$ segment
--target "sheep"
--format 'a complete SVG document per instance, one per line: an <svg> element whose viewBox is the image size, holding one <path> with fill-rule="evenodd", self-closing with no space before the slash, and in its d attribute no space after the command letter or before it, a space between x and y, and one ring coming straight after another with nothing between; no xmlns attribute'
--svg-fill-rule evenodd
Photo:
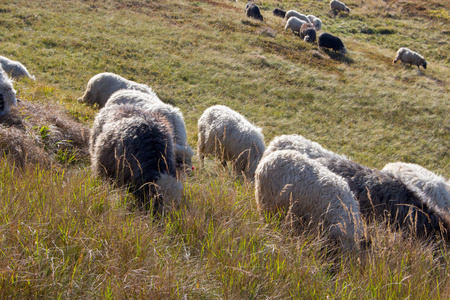
<svg viewBox="0 0 450 300"><path fill-rule="evenodd" d="M319 48L330 48L334 50L334 51L338 51L342 54L344 55L347 53L347 49L339 38L328 33L323 33L319 35L318 40L318 44Z"/></svg>
<svg viewBox="0 0 450 300"><path fill-rule="evenodd" d="M92 170L95 174L102 175L114 179L119 186L128 186L136 196L140 208L148 207L152 204L155 211L160 212L168 206L177 205L181 202L182 184L176 179L175 158L173 148L173 139L169 123L166 118L158 114L146 111L136 106L126 104L124 105L113 105L101 109L95 119L91 132L90 149Z"/></svg>
<svg viewBox="0 0 450 300"><path fill-rule="evenodd" d="M314 25L309 23L306 23L302 25L300 29L300 37L305 40L304 41L308 42L313 43L316 41L316 31Z"/></svg>
<svg viewBox="0 0 450 300"><path fill-rule="evenodd" d="M331 0L330 3L330 8L332 12L336 15L340 12L342 11L345 12L350 13L350 8L347 7L344 3L337 0Z"/></svg>
<svg viewBox="0 0 450 300"><path fill-rule="evenodd" d="M286 12L286 11L279 8L275 8L273 11L273 15L276 16L283 18L285 18Z"/></svg>
<svg viewBox="0 0 450 300"><path fill-rule="evenodd" d="M397 177L408 185L412 185L424 192L439 208L450 213L450 183L445 178L434 173L419 165L411 163L395 162L397 163L388 163L381 171L387 172Z"/></svg>
<svg viewBox="0 0 450 300"><path fill-rule="evenodd" d="M245 11L248 18L249 17L262 21L263 21L263 17L261 14L260 9L256 4L252 3L247 3L245 7Z"/></svg>
<svg viewBox="0 0 450 300"><path fill-rule="evenodd" d="M449 239L450 219L448 214L439 209L426 195L419 190L407 185L402 181L391 174L364 166L349 160L333 157L323 157L316 160L331 171L347 180L351 190L358 200L362 214L369 220L374 218L386 217L386 221L398 228L410 230L420 237L427 237L437 233L442 234L444 238Z"/></svg>
<svg viewBox="0 0 450 300"><path fill-rule="evenodd" d="M300 34L300 30L302 25L307 23L305 21L301 20L296 17L290 17L287 22L285 28L285 32L288 28L291 29L294 34L297 33L299 36Z"/></svg>
<svg viewBox="0 0 450 300"><path fill-rule="evenodd" d="M12 81L1 67L0 70L0 116L6 115L9 114L11 106L13 106L17 105L16 91L14 89L12 83Z"/></svg>
<svg viewBox="0 0 450 300"><path fill-rule="evenodd" d="M0 64L4 71L13 79L18 79L24 77L28 78L32 80L35 80L35 76L31 76L25 66L19 62L18 61L14 61L6 57L2 56L0 56Z"/></svg>
<svg viewBox="0 0 450 300"><path fill-rule="evenodd" d="M93 105L97 104L101 109L105 105L110 96L115 92L122 89L127 89L138 90L150 94L154 94L150 87L146 85L137 83L133 81L128 80L116 74L112 73L104 72L106 73L100 73L92 77L88 82L87 87L83 96L77 100L80 102L87 103Z"/></svg>
<svg viewBox="0 0 450 300"><path fill-rule="evenodd" d="M177 165L177 169L184 171L188 173L193 169L192 164L193 151L188 144L187 140L187 136L184 119L180 109L164 103L154 93L150 94L135 90L120 90L111 95L105 106L106 107L118 104L130 104L138 106L148 111L158 113L166 117L170 124L174 133L173 137L174 139L176 161Z"/></svg>
<svg viewBox="0 0 450 300"><path fill-rule="evenodd" d="M321 30L322 24L322 23L321 19L320 19L313 15L308 15L307 17L311 23L315 26L316 30Z"/></svg>
<svg viewBox="0 0 450 300"><path fill-rule="evenodd" d="M336 157L340 158L347 159L347 156L339 155L322 147L321 145L306 138L300 135L293 134L291 135L283 135L275 137L270 143L264 152L263 157L268 155L273 152L280 150L294 150L299 152L305 155L309 158L314 159L322 157Z"/></svg>
<svg viewBox="0 0 450 300"><path fill-rule="evenodd" d="M288 10L285 15L285 19L288 20L292 17L295 17L307 23L310 23L310 21L307 17L306 15L302 14L297 11L293 10Z"/></svg>
<svg viewBox="0 0 450 300"><path fill-rule="evenodd" d="M306 223L318 224L323 221L325 228L329 228L331 238L340 242L345 250L358 249L360 241L363 237L364 230L358 203L355 199L346 181L341 177L333 173L317 162L294 150L278 150L261 159L255 174L255 193L257 208L260 213L276 213L280 211L289 212L298 219L305 219Z"/></svg>
<svg viewBox="0 0 450 300"><path fill-rule="evenodd" d="M262 129L253 125L242 115L226 106L220 105L216 105L206 109L198 121L198 147L197 154L203 167L204 161L204 157L209 154L212 154L219 158L224 166L227 166L227 161L231 161L233 170L238 174L242 174L249 180L253 180L255 171L258 163L265 149L264 140Z"/></svg>
<svg viewBox="0 0 450 300"><path fill-rule="evenodd" d="M423 56L407 48L400 48L397 52L395 59L393 61L394 65L399 59L403 64L405 64L409 63L410 67L413 64L417 66L420 71L420 66L422 66L425 70L427 66L427 63Z"/></svg>

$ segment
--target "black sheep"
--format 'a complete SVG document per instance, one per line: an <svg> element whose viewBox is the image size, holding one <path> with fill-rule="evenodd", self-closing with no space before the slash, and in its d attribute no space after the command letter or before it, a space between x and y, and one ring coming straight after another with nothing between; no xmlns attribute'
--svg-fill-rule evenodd
<svg viewBox="0 0 450 300"><path fill-rule="evenodd" d="M95 173L104 175L117 181L120 186L129 186L131 191L138 197L140 207L148 206L149 200L153 202L155 210L160 211L166 204L177 203L181 200L182 185L176 178L174 147L171 126L165 118L158 114L148 112L136 106L125 104L127 105L114 105L101 109L95 119L91 132L90 148L92 168Z"/></svg>
<svg viewBox="0 0 450 300"><path fill-rule="evenodd" d="M351 190L359 202L361 212L366 218L379 217L387 217L390 224L402 228L411 230L419 236L426 237L436 233L442 233L448 240L450 225L447 214L438 208L430 203L424 194L407 186L407 185L397 178L388 173L367 167L346 159L338 158L319 158L318 161L333 172L343 177L348 183Z"/></svg>
<svg viewBox="0 0 450 300"><path fill-rule="evenodd" d="M286 12L286 11L279 8L275 8L273 11L273 15L276 16L283 18L285 18Z"/></svg>
<svg viewBox="0 0 450 300"><path fill-rule="evenodd" d="M321 47L326 48L330 48L334 50L334 51L338 51L343 54L344 54L348 53L344 45L340 39L341 38L339 38L328 33L323 33L319 35L318 40L318 44L319 48Z"/></svg>
<svg viewBox="0 0 450 300"><path fill-rule="evenodd" d="M252 3L247 3L245 9L247 16L258 20L263 21L263 17L260 12L260 9L256 4Z"/></svg>
<svg viewBox="0 0 450 300"><path fill-rule="evenodd" d="M304 41L308 42L313 43L316 41L316 30L313 24L309 23L306 23L302 25L300 29L300 37L305 40Z"/></svg>

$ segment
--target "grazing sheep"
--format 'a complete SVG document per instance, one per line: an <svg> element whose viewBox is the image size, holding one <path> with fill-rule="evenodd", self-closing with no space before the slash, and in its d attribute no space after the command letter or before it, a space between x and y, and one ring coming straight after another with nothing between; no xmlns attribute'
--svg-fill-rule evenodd
<svg viewBox="0 0 450 300"><path fill-rule="evenodd" d="M412 185L424 192L440 209L450 212L450 183L445 178L434 173L419 165L411 163L395 162L397 163L389 163L384 167L382 171L389 173L397 177L402 181L409 185Z"/></svg>
<svg viewBox="0 0 450 300"><path fill-rule="evenodd" d="M345 12L350 13L350 8L347 7L344 3L337 0L331 0L330 3L330 8L332 12L336 15L340 12L342 11Z"/></svg>
<svg viewBox="0 0 450 300"><path fill-rule="evenodd" d="M317 161L327 167L328 169L347 180L351 190L358 200L362 214L369 219L373 218L386 217L388 222L397 227L409 230L422 237L426 237L436 233L440 233L447 239L450 227L449 216L430 201L428 197L419 190L407 185L396 177L388 173L364 166L352 161L338 158L325 158L318 158Z"/></svg>
<svg viewBox="0 0 450 300"><path fill-rule="evenodd" d="M245 11L248 18L249 17L262 21L263 21L263 17L261 14L260 9L256 4L252 3L247 3L245 7Z"/></svg>
<svg viewBox="0 0 450 300"><path fill-rule="evenodd" d="M155 93L149 94L134 90L120 90L111 95L105 106L106 107L118 104L130 104L138 106L150 112L158 113L166 117L170 124L174 134L173 136L174 140L177 168L189 173L193 169L191 160L194 153L188 144L187 140L187 136L184 119L180 109L164 103L159 99Z"/></svg>
<svg viewBox="0 0 450 300"><path fill-rule="evenodd" d="M93 172L116 180L119 185L129 186L130 190L138 197L138 207L147 207L151 201L155 210L160 212L165 206L176 205L181 201L182 185L176 178L175 161L173 149L173 139L169 123L164 117L157 114L148 112L136 106L124 104L126 105L114 105L101 109L95 119L91 133L90 149Z"/></svg>
<svg viewBox="0 0 450 300"><path fill-rule="evenodd" d="M11 106L13 106L17 105L16 92L13 87L12 83L12 79L11 81L8 76L2 68L0 68L0 116L7 115L10 111Z"/></svg>
<svg viewBox="0 0 450 300"><path fill-rule="evenodd" d="M314 25L309 23L306 23L302 25L300 29L300 37L305 40L304 41L308 42L313 43L316 41L316 30Z"/></svg>
<svg viewBox="0 0 450 300"><path fill-rule="evenodd" d="M255 195L258 209L261 213L266 212L275 213L280 210L289 211L297 218L302 219L307 223L318 224L324 221L324 228L329 228L331 237L341 243L344 249L348 250L357 249L359 242L363 236L363 225L358 205L346 181L341 177L333 173L317 162L293 150L278 150L261 159L255 174Z"/></svg>
<svg viewBox="0 0 450 300"><path fill-rule="evenodd" d="M293 10L288 10L285 15L285 19L288 20L292 17L295 17L307 23L310 23L310 21L307 17L306 15L302 14L297 11Z"/></svg>
<svg viewBox="0 0 450 300"><path fill-rule="evenodd" d="M320 19L313 15L308 15L307 17L314 26L315 26L316 30L321 30L322 24L322 23L321 19Z"/></svg>
<svg viewBox="0 0 450 300"><path fill-rule="evenodd" d="M275 137L270 143L264 152L263 157L268 155L273 152L280 150L294 150L301 153L305 155L309 158L314 159L322 157L336 157L340 158L347 159L345 156L337 154L324 148L319 144L308 139L300 135L293 134L291 135L283 135Z"/></svg>
<svg viewBox="0 0 450 300"><path fill-rule="evenodd" d="M206 155L212 154L219 158L224 166L226 166L226 161L232 161L233 169L237 174L243 173L247 179L252 180L258 163L265 149L264 140L262 129L253 125L239 113L223 105L217 105L207 108L198 121L198 149L197 154L202 165Z"/></svg>
<svg viewBox="0 0 450 300"><path fill-rule="evenodd" d="M3 69L10 77L14 79L18 79L22 77L26 77L32 80L35 80L35 76L31 76L28 71L24 65L17 61L14 61L6 57L2 56L0 56L0 64Z"/></svg>
<svg viewBox="0 0 450 300"><path fill-rule="evenodd" d="M296 34L300 35L300 30L302 25L307 23L305 21L301 20L296 17L290 17L287 22L285 28L285 32L288 28L291 29L294 34Z"/></svg>
<svg viewBox="0 0 450 300"><path fill-rule="evenodd" d="M279 8L275 8L273 11L273 15L276 16L283 18L285 18L286 12L286 11Z"/></svg>
<svg viewBox="0 0 450 300"><path fill-rule="evenodd" d="M339 38L328 33L323 33L319 35L318 40L318 44L319 48L330 48L334 50L334 51L338 51L342 54L346 54L347 50L343 43Z"/></svg>
<svg viewBox="0 0 450 300"><path fill-rule="evenodd" d="M413 64L417 66L420 71L420 66L422 66L425 70L427 66L427 63L423 56L407 48L400 48L397 52L395 59L394 58L393 63L395 63L399 60L404 64L410 64L410 66Z"/></svg>
<svg viewBox="0 0 450 300"><path fill-rule="evenodd" d="M98 104L100 108L104 106L112 94L117 91L123 89L127 89L138 90L150 94L154 94L150 87L146 85L137 83L133 81L128 80L118 75L111 73L100 73L92 77L89 81L86 89L84 95L77 101L88 103L92 105Z"/></svg>

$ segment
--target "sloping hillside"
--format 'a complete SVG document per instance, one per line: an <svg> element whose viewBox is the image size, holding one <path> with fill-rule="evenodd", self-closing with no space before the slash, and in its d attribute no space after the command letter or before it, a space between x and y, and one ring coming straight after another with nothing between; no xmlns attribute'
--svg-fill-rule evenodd
<svg viewBox="0 0 450 300"><path fill-rule="evenodd" d="M55 167L31 164L19 169L13 163L14 156L0 159L0 297L5 298L232 298L436 298L450 293L447 247L440 242L426 243L390 230L378 224L366 227L372 246L360 255L345 257L339 263L327 253L323 237L315 232L291 233L289 226L282 220L266 222L257 214L253 186L225 172L216 160L208 159L205 169L198 168L184 183L184 207L163 219L127 209L133 196L90 173L84 134L74 134L58 139L73 148L52 147L56 131L53 116L69 120L57 130L83 130L91 124L98 109L77 102L90 78L99 72L113 72L132 80L149 85L166 102L179 107L185 116L189 143L194 149L197 143L197 119L210 105L221 104L231 107L262 128L267 144L277 135L298 133L331 150L348 156L360 163L381 169L387 162L402 161L415 163L450 178L450 47L449 43L450 5L444 1L386 1L380 0L346 1L352 12L334 17L330 12L328 1L254 1L261 7L264 22L245 17L243 1L142 0L8 1L0 2L0 23L1 55L22 62L35 77L37 81L15 81L14 86L22 102L11 110L16 122L1 120L1 125L27 140L24 148L38 147L30 162L39 162L39 157L48 155ZM349 52L346 56L322 50L284 29L285 20L271 14L275 7L293 9L320 17L323 23L322 31L340 36ZM421 53L429 63L426 70L392 63L398 47L407 47ZM27 129L10 129L20 123Z"/></svg>

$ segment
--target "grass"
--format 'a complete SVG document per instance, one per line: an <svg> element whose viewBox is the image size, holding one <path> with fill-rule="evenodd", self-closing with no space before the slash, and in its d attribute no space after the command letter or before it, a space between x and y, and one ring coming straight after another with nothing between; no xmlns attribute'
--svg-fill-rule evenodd
<svg viewBox="0 0 450 300"><path fill-rule="evenodd" d="M206 108L215 104L224 104L238 111L263 129L267 144L276 135L297 133L368 166L381 168L388 162L401 161L417 163L448 178L450 173L449 45L447 39L449 5L439 1L349 1L351 14L332 18L324 1L258 1L265 19L263 23L247 18L243 12L244 2L173 0L141 1L6 1L0 4L0 37L3 55L21 61L36 78L36 82L18 81L14 85L23 103L13 110L14 116L23 116L26 129L23 134L39 142L54 162L53 167L30 163L18 169L10 157L0 157L0 298L189 298L193 299L326 298L352 299L445 298L450 293L448 248L442 242L426 243L377 224L368 225L366 229L372 243L370 248L359 255L332 257L323 236L315 232L294 233L284 221L269 217L268 222L257 213L253 186L225 173L214 160L207 160L205 169L198 169L184 183L183 206L162 219L127 209L134 198L110 183L93 176L79 144L67 149L49 144L55 134L51 114L57 115L62 107L78 123L90 127L97 110L77 102L90 78L100 72L112 72L151 86L163 101L180 107L185 117L189 144L194 148L197 141L197 120ZM270 14L274 7L299 10L319 16L324 23L323 30L340 36L349 51L346 57L323 51L317 54L317 47L303 42L283 29L283 20ZM404 45L424 55L428 62L428 69L424 71L392 63L396 50ZM33 115L33 106L44 108Z"/></svg>

